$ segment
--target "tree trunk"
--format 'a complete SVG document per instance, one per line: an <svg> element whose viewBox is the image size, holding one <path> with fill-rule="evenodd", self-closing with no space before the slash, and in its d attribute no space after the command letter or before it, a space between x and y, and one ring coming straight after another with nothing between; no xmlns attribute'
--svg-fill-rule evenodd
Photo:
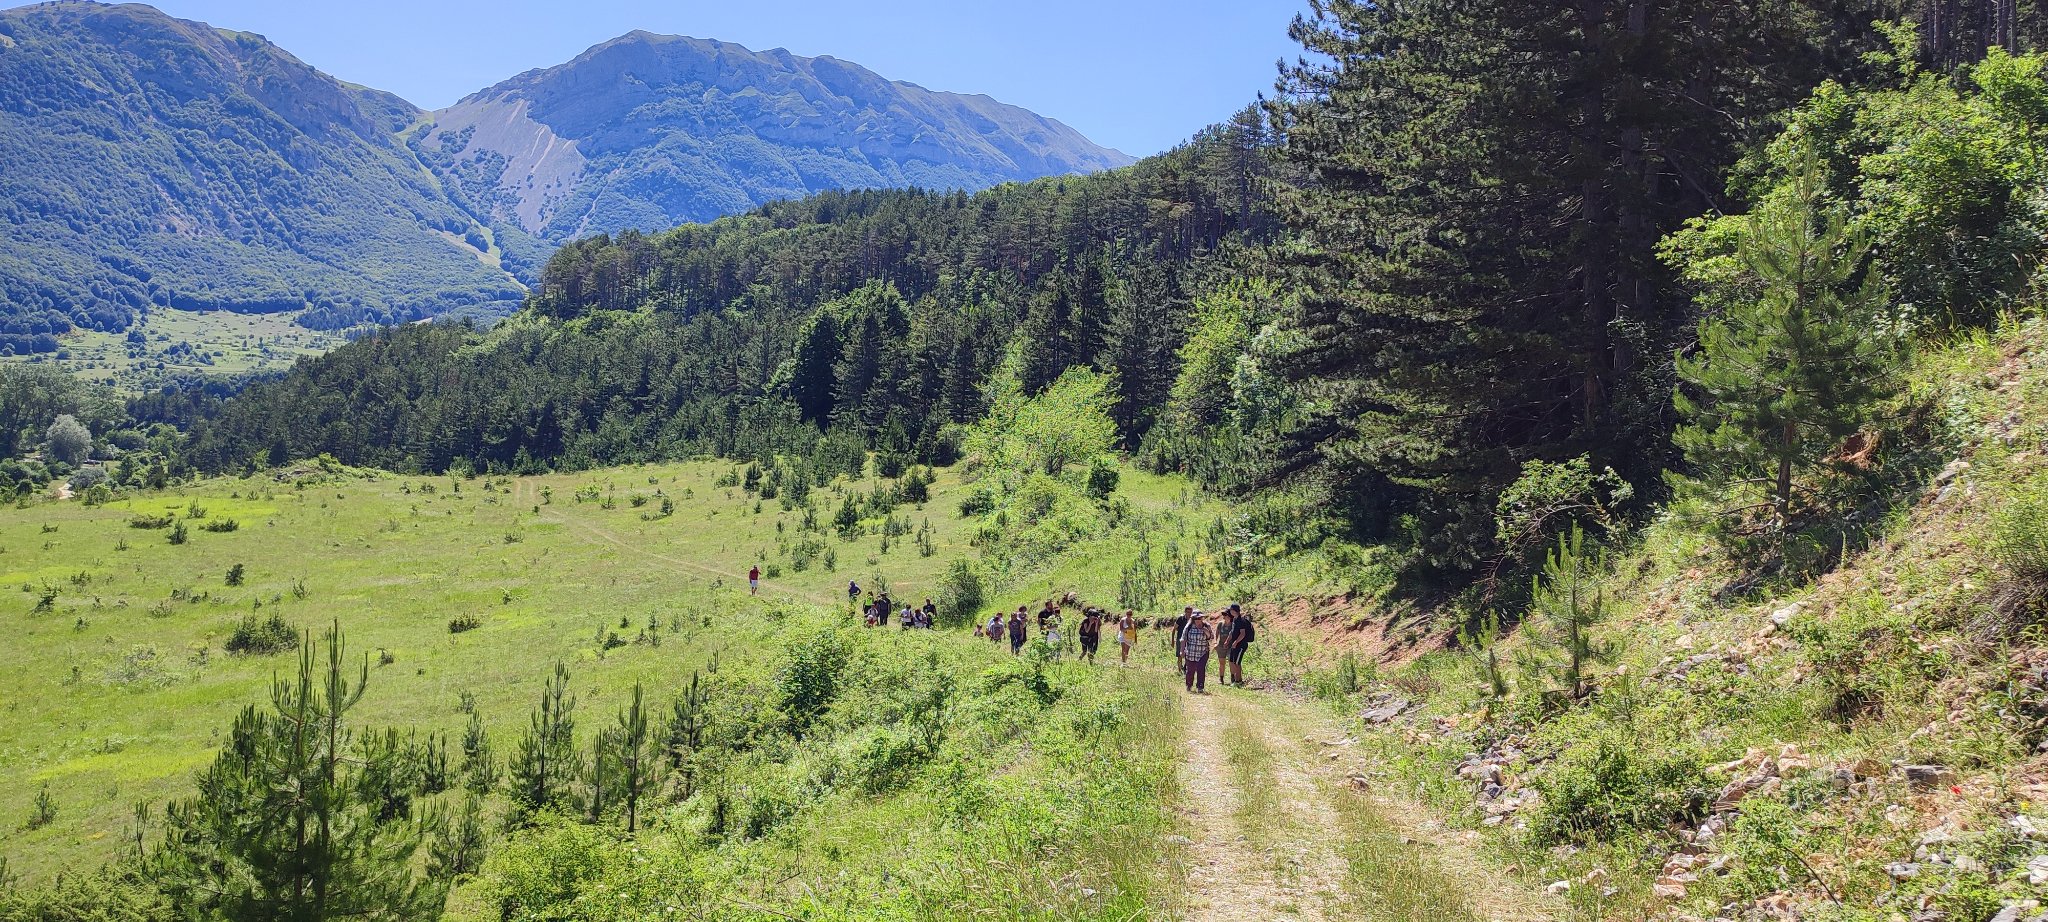
<svg viewBox="0 0 2048 922"><path fill-rule="evenodd" d="M1792 492L1793 455L1798 439L1798 428L1796 423L1788 420L1783 424L1783 440L1780 454L1774 495L1777 524L1782 528L1788 523Z"/></svg>

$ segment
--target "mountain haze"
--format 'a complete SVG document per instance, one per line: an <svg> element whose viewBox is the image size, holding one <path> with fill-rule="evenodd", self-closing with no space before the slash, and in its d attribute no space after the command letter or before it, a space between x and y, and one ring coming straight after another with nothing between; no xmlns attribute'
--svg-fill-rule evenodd
<svg viewBox="0 0 2048 922"><path fill-rule="evenodd" d="M1131 162L1058 123L980 96L957 96L892 82L847 62L637 32L598 46L560 67L528 72L437 113L322 73L260 36L177 19L147 5L63 1L0 11L0 222L0 355L56 351L72 329L122 331L142 312L162 308L293 313L303 325L327 329L406 321L468 308L502 312L523 296L554 243L578 234L707 220L813 190L877 186L977 189L1006 181L1108 168Z"/></svg>
<svg viewBox="0 0 2048 922"><path fill-rule="evenodd" d="M1127 166L1132 158L1094 144L1059 122L984 97L943 93L883 78L859 65L829 57L806 58L778 49L759 53L727 42L635 32L592 48L564 65L522 74L438 112L424 146L449 158L443 166L498 217L551 240L631 228L653 231L686 222L703 222L773 201L833 189L910 186L938 189L979 189L1002 182Z"/></svg>

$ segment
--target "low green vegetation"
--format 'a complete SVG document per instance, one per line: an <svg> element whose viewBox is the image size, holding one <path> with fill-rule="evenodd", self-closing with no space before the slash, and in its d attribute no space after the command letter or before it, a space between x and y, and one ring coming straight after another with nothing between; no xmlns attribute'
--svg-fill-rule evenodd
<svg viewBox="0 0 2048 922"><path fill-rule="evenodd" d="M983 518L962 518L957 506L972 488L948 468L818 484L806 502L823 508L858 499L860 516L849 529L803 524L812 511L738 464L699 462L530 478L412 478L317 464L90 503L42 500L0 512L0 583L20 600L0 609L12 635L0 721L0 802L20 805L22 824L39 796L52 802L48 818L7 837L9 873L43 884L64 867L81 873L132 848L138 802L150 807L149 839L161 835L162 804L184 796L243 710L307 647L303 635L340 623L353 661L369 659L369 687L348 717L363 734L392 726L450 776L491 778L480 822L493 831L512 813L522 730L557 662L566 666L579 727L564 744L589 770L593 738L640 685L649 739L670 739L674 714L716 708L736 767L717 768L729 785L788 769L772 795L726 791L720 822L754 832L706 834L714 801L694 800L688 834L658 823L677 860L735 836L752 842L779 828L823 790L964 797L990 783L989 808L1053 811L1003 820L1019 849L1047 844L1035 822L1078 825L1080 803L1143 812L1158 792L1142 787L1171 776L1153 765L1127 770L1072 759L1166 759L1172 715L1142 678L1114 687L1063 665L976 678L999 661L995 648L948 633L897 653L895 632L872 641L842 631L847 580L913 600L976 583L986 598L960 615L1034 599L1068 565L1097 575L1064 588L1112 595L1116 566L1142 544L1105 514L1055 549L1033 541L1034 564L984 565L972 545ZM1194 532L1223 506L1187 500L1185 483L1132 470L1109 499L1157 527ZM755 713L749 682L775 687L779 657L800 655L810 641L831 644L826 688ZM590 833L559 827L590 810L576 773L556 775L562 793L532 800L529 818L569 842ZM673 813L713 776L709 764L685 783L675 762L650 789L648 817ZM1072 780L1075 804L1065 808L1011 786ZM459 779L422 801L460 830ZM917 679L946 682L939 702L891 702ZM878 808L937 823L949 808L939 800ZM1015 861L1000 887L1034 887L1042 870ZM761 600L746 598L744 572L758 562L769 574ZM1010 738L1015 724L1029 758L969 739ZM952 861L965 862L979 826L959 828ZM1098 869L1112 845L1071 839ZM1132 746L1103 750L1089 734L1131 734ZM1056 483L1086 499L1086 465ZM761 748L771 730L812 756ZM876 773L855 783L835 758ZM981 887L964 863L952 887ZM1115 885L1135 900L1144 890L1134 876ZM924 504L892 498L914 482ZM946 785L922 779L945 764ZM901 849L935 844L907 834ZM1043 767L1018 775L1014 758Z"/></svg>

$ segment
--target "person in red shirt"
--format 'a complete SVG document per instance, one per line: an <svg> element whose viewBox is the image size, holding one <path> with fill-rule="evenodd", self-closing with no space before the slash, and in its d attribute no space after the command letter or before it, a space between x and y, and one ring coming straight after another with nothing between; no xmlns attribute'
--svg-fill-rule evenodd
<svg viewBox="0 0 2048 922"><path fill-rule="evenodd" d="M760 568L756 565L750 569L748 576L750 587L750 595L758 595L761 573Z"/></svg>

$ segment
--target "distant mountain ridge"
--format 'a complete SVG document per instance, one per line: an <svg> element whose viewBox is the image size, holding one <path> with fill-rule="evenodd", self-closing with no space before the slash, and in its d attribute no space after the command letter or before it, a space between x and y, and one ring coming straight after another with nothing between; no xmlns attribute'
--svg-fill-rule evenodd
<svg viewBox="0 0 2048 922"><path fill-rule="evenodd" d="M0 240L0 355L54 351L70 329L124 330L145 310L180 308L299 313L301 323L326 328L401 321L516 301L554 243L588 233L700 221L824 189L882 186L977 189L1012 180L1109 168L1131 162L1055 121L981 97L940 93L893 81L841 60L638 32L596 46L564 65L527 72L432 114L388 93L343 82L310 67L260 36L177 19L146 5L62 0L0 11Z"/></svg>
<svg viewBox="0 0 2048 922"><path fill-rule="evenodd" d="M466 304L520 298L523 288L470 242L484 237L466 210L452 201L394 134L424 114L391 95L350 86L320 73L260 37L175 19L146 6L52 3L0 12L0 225L0 352L47 351L71 327L123 330L139 310L161 307L270 311L307 310L310 322L330 326L422 316Z"/></svg>
<svg viewBox="0 0 2048 922"><path fill-rule="evenodd" d="M855 64L828 57L804 58L779 49L760 53L731 43L637 31L594 47L566 64L522 74L438 111L423 145L449 156L448 171L464 179L472 196L492 204L494 215L550 240L631 228L655 230L687 222L704 222L766 203L832 189L913 186L940 189L977 189L1009 181L1127 166L1133 158L1095 144L1062 123L986 97L944 93L886 79Z"/></svg>

